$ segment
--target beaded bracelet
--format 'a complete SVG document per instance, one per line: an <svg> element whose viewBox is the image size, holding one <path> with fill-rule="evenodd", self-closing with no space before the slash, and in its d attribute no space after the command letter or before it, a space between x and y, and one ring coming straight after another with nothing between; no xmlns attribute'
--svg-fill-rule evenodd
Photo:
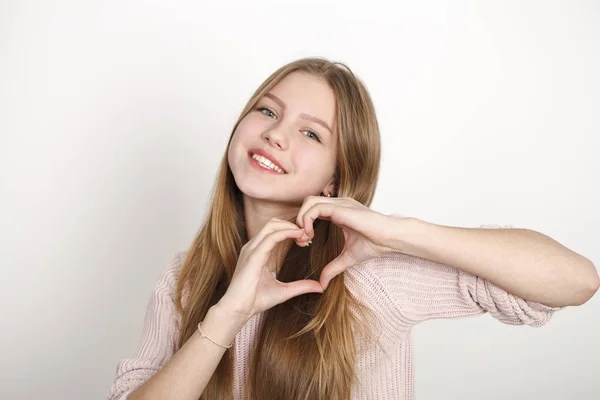
<svg viewBox="0 0 600 400"><path fill-rule="evenodd" d="M222 345L218 343L211 338L202 330L201 325L203 321L201 321L198 325L198 329L200 333L201 337L205 337L211 341L215 344L221 347L225 348L229 348L234 344L232 343L227 346Z"/></svg>

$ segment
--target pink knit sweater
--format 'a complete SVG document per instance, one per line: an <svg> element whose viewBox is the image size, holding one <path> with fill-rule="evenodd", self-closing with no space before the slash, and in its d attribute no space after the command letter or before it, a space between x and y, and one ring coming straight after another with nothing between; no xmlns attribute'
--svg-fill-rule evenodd
<svg viewBox="0 0 600 400"><path fill-rule="evenodd" d="M352 400L414 399L411 342L411 328L420 322L436 318L458 318L487 313L505 324L540 326L546 323L557 309L519 298L481 278L446 265L401 253L388 253L352 267L344 272L346 286L358 300L369 305L376 314L381 324L379 340L385 352L373 344L357 343L357 371L360 381L352 390ZM118 365L115 379L109 394L109 400L123 400L161 368L177 350L176 340L179 332L179 317L175 309L173 295L178 273L187 253L183 251L178 253L169 264L154 290L148 305L140 344L134 357L122 360ZM255 345L262 313L252 317L235 337L234 400L244 399L243 382L247 379L251 352Z"/></svg>

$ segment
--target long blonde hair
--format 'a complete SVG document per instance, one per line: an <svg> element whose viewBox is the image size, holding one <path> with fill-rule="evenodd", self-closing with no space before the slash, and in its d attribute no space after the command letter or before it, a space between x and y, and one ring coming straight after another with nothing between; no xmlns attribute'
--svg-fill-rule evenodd
<svg viewBox="0 0 600 400"><path fill-rule="evenodd" d="M227 153L234 132L241 120L253 109L260 98L291 72L300 71L314 75L328 83L335 95L337 105L336 118L338 149L335 177L336 197L350 197L367 206L371 204L377 184L380 162L380 135L374 108L367 89L346 65L317 58L307 58L292 62L275 71L255 92L245 107L234 127L220 165L208 216L190 247L178 279L176 303L181 316L180 347L191 337L210 308L224 295L231 280L242 246L248 241L244 219L242 194L236 184L227 160ZM286 399L349 400L352 386L357 382L355 334L363 334L372 339L372 333L366 321L371 310L352 296L344 282L344 275L340 274L332 280L324 294L307 294L295 297L264 312L257 345L253 352L249 378L246 384L246 395L251 399ZM310 247L291 246L276 279L284 282L306 279L318 280L323 268L341 252L344 246L344 236L341 229L328 221L318 220L314 223L315 236ZM204 391L200 400L233 399L233 348L226 351ZM186 289L185 304L181 296Z"/></svg>

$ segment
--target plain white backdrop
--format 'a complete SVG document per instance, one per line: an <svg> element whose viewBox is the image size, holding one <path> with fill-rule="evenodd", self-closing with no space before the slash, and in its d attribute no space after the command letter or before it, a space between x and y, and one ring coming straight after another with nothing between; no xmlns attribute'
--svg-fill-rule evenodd
<svg viewBox="0 0 600 400"><path fill-rule="evenodd" d="M4 1L0 5L0 315L0 399L106 399L119 360L135 352L151 290L174 253L188 247L203 220L218 165L236 118L254 89L276 68L300 56L322 56L347 63L369 88L379 116L383 147L381 175L373 210L416 217L439 224L473 227L483 224L506 224L540 231L599 264L600 135L600 4L595 1L463 1L383 2L288 1L232 2L114 0L101 1ZM469 319L423 323L414 332L417 399L598 399L600 294L581 307L563 309L543 328L506 326L487 315Z"/></svg>

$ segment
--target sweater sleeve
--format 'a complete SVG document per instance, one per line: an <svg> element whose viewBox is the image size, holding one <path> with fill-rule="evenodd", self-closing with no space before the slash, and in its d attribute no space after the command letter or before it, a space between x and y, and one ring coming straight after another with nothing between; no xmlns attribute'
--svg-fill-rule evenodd
<svg viewBox="0 0 600 400"><path fill-rule="evenodd" d="M522 299L480 277L449 266L419 257L396 252L387 254L372 260L373 264L368 267L378 281L396 316L406 325L413 325L429 319L446 318L458 318L488 313L498 320L506 324L519 325L540 326L548 322L555 311L562 307L551 307L535 302ZM481 228L505 228L510 226L482 225Z"/></svg>
<svg viewBox="0 0 600 400"><path fill-rule="evenodd" d="M176 343L179 333L178 319L173 296L176 286L177 278L182 262L183 252L178 252L166 267L160 279L154 288L147 307L141 338L136 352L133 358L127 358L120 361L116 369L116 377L113 382L107 400L126 400L129 395L144 383L164 365L176 351Z"/></svg>

